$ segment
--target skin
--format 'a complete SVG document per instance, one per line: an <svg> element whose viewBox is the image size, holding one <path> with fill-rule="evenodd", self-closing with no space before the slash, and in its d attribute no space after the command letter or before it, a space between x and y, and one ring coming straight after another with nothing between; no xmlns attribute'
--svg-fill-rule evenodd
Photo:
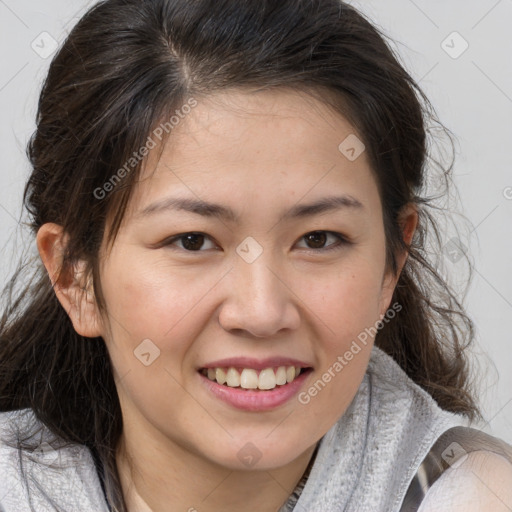
<svg viewBox="0 0 512 512"><path fill-rule="evenodd" d="M57 275L65 237L59 225L45 224L38 233L38 247L59 298L78 332L85 336L103 336L112 359L123 416L124 431L116 458L130 512L150 509L156 511L275 511L284 503L303 474L320 439L346 411L364 377L373 344L372 339L328 385L305 406L295 398L271 412L244 412L214 398L201 383L197 368L224 356L292 356L315 368L302 389L306 390L346 351L361 332L374 325L388 309L398 277L386 271L382 204L365 152L352 163L337 148L355 129L342 117L310 97L284 89L255 93L229 91L201 101L173 131L158 161L156 151L151 151L111 251L102 246L100 280L107 312L99 312L90 284L83 281L85 264L72 276ZM168 210L142 217L141 213L146 207L169 196L208 200L231 208L240 216L239 222L203 217L192 213ZM281 215L298 205L336 194L354 197L363 205L280 222ZM171 236L197 231L207 235L199 251L186 251L183 239L162 246ZM264 251L253 263L247 263L235 250L247 236L253 237ZM161 354L147 367L133 353L144 339L151 339ZM244 466L236 454L250 441L262 455L253 467ZM403 238L409 243L418 219L412 206L403 211ZM303 236L317 230L342 234L352 243L342 244L331 234L315 245ZM398 255L399 270L405 262L406 253ZM338 246L328 252L320 248Z"/></svg>
<svg viewBox="0 0 512 512"><path fill-rule="evenodd" d="M461 465L449 467L427 492L418 512L480 512L484 511L501 512L510 512L512 508L512 464L502 456L492 452L482 450L469 453Z"/></svg>

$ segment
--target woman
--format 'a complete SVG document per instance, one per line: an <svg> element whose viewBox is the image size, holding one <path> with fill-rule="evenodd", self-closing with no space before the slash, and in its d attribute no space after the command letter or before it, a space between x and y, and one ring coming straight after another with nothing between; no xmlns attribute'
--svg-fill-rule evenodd
<svg viewBox="0 0 512 512"><path fill-rule="evenodd" d="M437 511L451 498L450 510L487 510L510 505L512 473L506 445L494 439L466 443L451 434L480 416L471 391L464 349L472 338L471 320L425 256L433 223L424 189L427 152L426 119L432 108L375 28L351 6L336 0L233 1L107 0L94 6L78 23L54 59L41 94L36 131L28 148L33 169L24 194L42 262L24 291L13 281L0 331L3 484L0 503L5 510L228 511L397 511L407 506ZM438 447L451 468L440 474L431 489L414 487L418 470ZM473 474L487 484L466 504Z"/></svg>

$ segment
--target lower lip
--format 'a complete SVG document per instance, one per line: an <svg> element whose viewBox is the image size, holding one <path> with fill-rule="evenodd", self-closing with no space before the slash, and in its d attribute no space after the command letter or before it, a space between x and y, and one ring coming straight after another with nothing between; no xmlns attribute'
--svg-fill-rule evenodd
<svg viewBox="0 0 512 512"><path fill-rule="evenodd" d="M308 369L291 382L285 385L276 387L272 390L264 391L259 391L245 390L241 388L233 388L223 385L211 380L198 372L202 382L206 385L208 390L221 400L239 409L250 411L265 411L273 409L285 403L298 394L300 389L312 370Z"/></svg>

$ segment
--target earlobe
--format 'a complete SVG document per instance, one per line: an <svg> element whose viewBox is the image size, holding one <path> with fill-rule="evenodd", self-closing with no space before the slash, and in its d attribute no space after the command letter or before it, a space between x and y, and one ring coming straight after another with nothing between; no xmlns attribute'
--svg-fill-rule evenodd
<svg viewBox="0 0 512 512"><path fill-rule="evenodd" d="M63 267L65 248L69 238L60 225L52 223L47 223L39 228L37 235L37 247L42 261L47 271L57 298L68 315L76 332L85 337L98 337L102 335L101 320L95 298L91 279L87 279L85 261L79 261Z"/></svg>

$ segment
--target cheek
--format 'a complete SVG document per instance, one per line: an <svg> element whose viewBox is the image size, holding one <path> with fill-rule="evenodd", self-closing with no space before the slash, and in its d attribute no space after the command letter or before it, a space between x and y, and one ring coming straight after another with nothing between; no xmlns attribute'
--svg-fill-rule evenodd
<svg viewBox="0 0 512 512"><path fill-rule="evenodd" d="M357 262L346 261L333 272L317 273L306 278L302 277L301 296L307 298L306 302L330 329L332 336L336 339L344 339L348 336L357 336L361 329L374 324L379 318L382 287L382 281L381 266L383 269L383 262L358 259Z"/></svg>
<svg viewBox="0 0 512 512"><path fill-rule="evenodd" d="M201 322L194 322L194 313L203 296L214 285L214 276L200 280L192 278L192 273L184 269L167 268L159 261L144 262L142 258L124 257L122 263L112 258L104 269L102 284L105 300L108 306L108 318L111 334L106 341L116 374L121 379L120 398L135 403L140 410L147 408L147 417L151 417L151 410L168 410L171 402L178 408L187 398L180 383L185 379L182 373L182 364L190 347L190 340L195 338L202 327ZM154 390L166 390L161 395Z"/></svg>
<svg viewBox="0 0 512 512"><path fill-rule="evenodd" d="M113 360L118 362L118 366L139 368L140 364L134 357L134 353L144 340L151 340L160 352L155 363L167 367L176 367L177 363L183 359L190 343L204 326L202 322L211 312L203 311L207 302L205 298L222 276L221 270L203 271L199 279L196 268L169 264L164 258L153 258L149 262L138 254L131 256L125 256L121 262L113 258L105 268L102 283L105 300L108 306L109 323L112 335L108 343Z"/></svg>
<svg viewBox="0 0 512 512"><path fill-rule="evenodd" d="M308 309L314 312L315 324L318 331L314 332L318 366L316 380L310 382L302 398L310 401L306 407L310 414L318 418L318 426L322 429L328 429L335 420L344 412L355 395L365 374L373 345L376 323L379 319L381 280L380 272L375 271L378 265L374 260L373 264L361 265L347 265L336 273L336 278L310 279L305 283L304 292L309 291Z"/></svg>
<svg viewBox="0 0 512 512"><path fill-rule="evenodd" d="M143 257L138 258L137 253L132 257L124 257L122 264L116 264L114 259L106 270L103 278L105 299L108 305L111 317L123 325L134 335L148 336L152 335L161 337L163 333L171 330L178 321L198 303L210 279L195 279L190 269L178 268L173 268L155 259L146 261Z"/></svg>
<svg viewBox="0 0 512 512"><path fill-rule="evenodd" d="M125 266L121 271L106 272L104 292L113 333L116 331L135 339L155 336L156 332L160 334L167 324L169 329L172 315L176 313L177 296L175 287L161 279L155 281L154 272L150 272Z"/></svg>

